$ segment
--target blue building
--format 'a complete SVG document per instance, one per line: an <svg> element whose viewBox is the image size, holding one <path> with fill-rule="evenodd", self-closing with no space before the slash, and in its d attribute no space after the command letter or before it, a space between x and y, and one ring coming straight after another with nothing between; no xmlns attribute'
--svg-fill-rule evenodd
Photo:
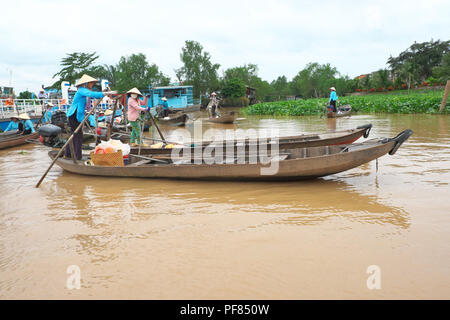
<svg viewBox="0 0 450 320"><path fill-rule="evenodd" d="M151 103L153 108L163 104L162 98L166 97L170 108L177 109L188 109L194 107L193 92L193 86L169 86L165 87L154 87L150 90L152 91L151 95L152 99Z"/></svg>

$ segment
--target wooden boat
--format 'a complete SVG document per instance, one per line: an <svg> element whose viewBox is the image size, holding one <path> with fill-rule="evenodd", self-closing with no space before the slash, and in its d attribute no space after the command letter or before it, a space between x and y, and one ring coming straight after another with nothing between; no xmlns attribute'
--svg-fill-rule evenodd
<svg viewBox="0 0 450 320"><path fill-rule="evenodd" d="M96 166L88 165L87 162L60 158L55 162L64 170L78 174L94 176L117 177L159 178L182 179L217 180L293 180L310 179L330 175L351 169L376 159L388 153L393 155L412 133L409 129L402 132L394 138L376 139L356 144L290 149L278 154L268 154L269 163L264 163L261 157L256 156L257 161L248 161L252 158L251 154L246 154L243 162L238 158L229 158L225 161L208 164L209 158L193 158L182 161L166 159L166 163L162 163L160 159L156 160L149 157L142 157L131 155L129 165L123 166ZM57 155L57 151L50 151L49 155L52 159ZM270 166L278 166L271 173Z"/></svg>
<svg viewBox="0 0 450 320"><path fill-rule="evenodd" d="M328 112L327 115L328 118L335 118L339 117L350 116L352 111L352 109L350 105L346 105L339 107L337 112Z"/></svg>
<svg viewBox="0 0 450 320"><path fill-rule="evenodd" d="M328 145L349 144L354 142L363 136L366 138L369 136L372 124L366 124L353 129L339 131L319 134L308 134L304 135L280 137L279 140L279 149L285 149L323 146ZM173 149L141 147L140 154L171 154ZM245 145L247 150L259 142L247 139L237 140L232 142L235 150L239 149L241 145ZM213 144L213 141L203 141L201 142L193 142L190 147L183 147L186 148L190 148L192 153L197 148L203 148ZM131 147L131 153L136 154L138 153L139 148L135 147ZM120 136L117 134L112 136L111 138L123 140L120 138L126 135ZM229 142L225 141L223 143L224 149L229 148Z"/></svg>
<svg viewBox="0 0 450 320"><path fill-rule="evenodd" d="M27 139L34 139L38 137L40 133L36 132L27 135L23 135L19 133L16 131L11 131L13 132L8 132L0 133L0 149L3 149L20 145L28 143Z"/></svg>
<svg viewBox="0 0 450 320"><path fill-rule="evenodd" d="M177 113L173 115L168 115L170 116L162 118L158 118L158 122L163 125L178 126L184 126L186 122L188 119L188 115L184 113Z"/></svg>
<svg viewBox="0 0 450 320"><path fill-rule="evenodd" d="M210 122L216 123L229 124L234 123L237 117L237 114L233 111L226 114L221 115L215 118L211 117L207 120Z"/></svg>

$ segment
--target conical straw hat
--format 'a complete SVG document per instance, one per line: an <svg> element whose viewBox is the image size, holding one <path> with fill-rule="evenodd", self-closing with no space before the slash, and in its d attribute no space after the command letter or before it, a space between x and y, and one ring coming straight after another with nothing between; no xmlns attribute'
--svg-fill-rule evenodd
<svg viewBox="0 0 450 320"><path fill-rule="evenodd" d="M55 105L50 102L49 101L46 105L46 107L55 107L53 106Z"/></svg>
<svg viewBox="0 0 450 320"><path fill-rule="evenodd" d="M141 92L136 88L136 87L132 89L127 92L127 94L129 94L133 93L137 94L141 96L143 96Z"/></svg>
<svg viewBox="0 0 450 320"><path fill-rule="evenodd" d="M23 113L19 115L18 118L24 120L30 120L30 118L27 113Z"/></svg>
<svg viewBox="0 0 450 320"><path fill-rule="evenodd" d="M104 114L105 114L105 116L111 115L113 112L113 111L109 109L107 110L106 110Z"/></svg>
<svg viewBox="0 0 450 320"><path fill-rule="evenodd" d="M163 101L167 101L167 98L165 97L162 98Z"/></svg>
<svg viewBox="0 0 450 320"><path fill-rule="evenodd" d="M77 82L75 85L75 86L79 86L83 84L85 84L91 82L98 82L98 80L86 74L84 74Z"/></svg>

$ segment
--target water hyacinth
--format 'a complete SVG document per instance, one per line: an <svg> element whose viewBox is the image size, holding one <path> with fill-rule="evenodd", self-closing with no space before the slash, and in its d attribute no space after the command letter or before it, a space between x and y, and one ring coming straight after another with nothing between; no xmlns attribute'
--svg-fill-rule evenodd
<svg viewBox="0 0 450 320"><path fill-rule="evenodd" d="M338 105L350 104L354 112L371 113L400 113L404 114L419 113L438 113L441 103L443 95L442 91L434 92L403 94L383 94L339 97L339 101ZM328 103L328 99L324 98L313 99L286 101L268 102L252 105L245 109L243 112L249 115L283 115L290 116L313 115L323 113Z"/></svg>

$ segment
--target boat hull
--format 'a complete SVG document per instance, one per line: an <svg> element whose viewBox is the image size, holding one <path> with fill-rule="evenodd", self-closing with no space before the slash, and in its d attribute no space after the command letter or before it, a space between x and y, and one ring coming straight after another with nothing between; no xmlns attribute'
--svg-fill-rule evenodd
<svg viewBox="0 0 450 320"><path fill-rule="evenodd" d="M0 149L4 149L21 145L29 143L26 140L38 138L39 134L38 132L37 132L26 135L20 135L16 134L9 136L4 137L0 137Z"/></svg>
<svg viewBox="0 0 450 320"><path fill-rule="evenodd" d="M409 130L392 139L386 139L345 146L333 146L306 148L291 150L296 158L277 161L278 169L274 174L265 175L263 171L268 170L272 164L253 163L238 164L154 164L150 165L117 167L97 166L86 166L81 161L77 164L70 160L61 158L56 161L57 165L69 172L85 175L111 177L161 178L176 179L209 180L230 180L234 181L253 180L269 181L274 180L299 180L316 178L334 174L354 168L378 158L388 153L394 153L403 142L411 135L413 131ZM52 158L57 155L55 151L51 151L48 155Z"/></svg>

